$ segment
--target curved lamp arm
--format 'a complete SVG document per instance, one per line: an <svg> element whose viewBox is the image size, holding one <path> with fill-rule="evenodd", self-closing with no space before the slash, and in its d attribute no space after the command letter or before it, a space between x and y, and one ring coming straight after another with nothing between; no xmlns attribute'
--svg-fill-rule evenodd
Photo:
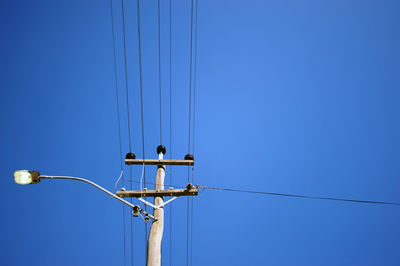
<svg viewBox="0 0 400 266"><path fill-rule="evenodd" d="M93 182L86 179L82 178L67 176L54 176L40 175L38 171L20 170L14 171L14 179L17 184L23 185L34 184L38 183L42 179L61 179L74 180L84 182L89 184L97 188L106 193L112 197L127 205L132 208L133 212L133 216L138 216L140 212L145 216L144 219L146 222L150 220L156 221L157 219L153 216L140 208L138 205L134 205L125 200L113 193L107 190Z"/></svg>
<svg viewBox="0 0 400 266"><path fill-rule="evenodd" d="M40 175L39 178L42 179L64 179L80 181L87 183L97 188L106 193L112 197L131 207L132 208L136 208L137 206L138 205L134 205L123 199L119 197L113 193L107 190L93 182L83 178L74 177L66 176L54 176Z"/></svg>

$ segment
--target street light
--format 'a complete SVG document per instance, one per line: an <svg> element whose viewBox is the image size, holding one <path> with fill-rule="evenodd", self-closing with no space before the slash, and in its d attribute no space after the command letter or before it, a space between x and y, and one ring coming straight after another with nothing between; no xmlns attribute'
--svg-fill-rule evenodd
<svg viewBox="0 0 400 266"><path fill-rule="evenodd" d="M14 172L14 179L17 184L24 185L37 183L40 181L39 174L40 176L39 172L35 171L21 170L19 170Z"/></svg>
<svg viewBox="0 0 400 266"><path fill-rule="evenodd" d="M151 218L154 222L156 219L152 215L142 210L138 205L134 205L126 201L115 194L107 190L93 182L83 178L74 177L66 176L52 176L42 175L37 171L22 170L14 171L14 179L16 183L21 185L34 184L40 182L40 179L61 179L74 180L84 182L89 184L97 188L106 193L112 197L118 200L127 205L133 209L133 214L135 217L138 212L143 214L147 218ZM147 221L149 219L144 219Z"/></svg>

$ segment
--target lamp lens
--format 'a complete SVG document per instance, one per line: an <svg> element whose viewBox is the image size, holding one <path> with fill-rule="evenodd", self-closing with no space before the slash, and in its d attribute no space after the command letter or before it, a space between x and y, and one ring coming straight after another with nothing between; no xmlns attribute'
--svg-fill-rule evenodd
<svg viewBox="0 0 400 266"><path fill-rule="evenodd" d="M19 170L14 173L14 179L17 184L25 185L27 184L31 184L32 182L32 175L29 171L23 170Z"/></svg>

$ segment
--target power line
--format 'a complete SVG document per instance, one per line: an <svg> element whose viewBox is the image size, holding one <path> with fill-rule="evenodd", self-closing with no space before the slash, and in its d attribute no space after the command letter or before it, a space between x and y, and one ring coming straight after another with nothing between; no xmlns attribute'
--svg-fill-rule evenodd
<svg viewBox="0 0 400 266"><path fill-rule="evenodd" d="M126 97L127 107L127 112L128 128L129 148L130 153L132 151L131 138L130 120L129 101L128 84L127 65L126 45L125 28L125 24L124 5L124 0L120 0L122 1L122 13L123 33L123 38L124 56L125 76Z"/></svg>
<svg viewBox="0 0 400 266"><path fill-rule="evenodd" d="M191 112L192 92L192 64L193 36L193 0L191 0L191 18L190 37L190 64L189 69L190 67L189 74L189 114L188 125L188 153L190 153L190 149L191 131Z"/></svg>
<svg viewBox="0 0 400 266"><path fill-rule="evenodd" d="M132 266L133 266L134 257L133 254L133 216L131 213L130 217L130 221L131 237L131 262ZM132 168L131 166L129 167L130 173L130 180L132 181ZM130 188L132 191L132 182L130 184ZM132 205L132 197L130 200L130 201Z"/></svg>
<svg viewBox="0 0 400 266"><path fill-rule="evenodd" d="M169 44L170 45L169 56L170 60L169 64L169 73L170 99L170 110L169 108L170 123L169 127L170 131L169 142L170 157L172 160L172 106L172 0L170 0L169 3L169 25L170 29ZM170 238L170 250L169 248L170 256L170 266L172 266L172 220L173 222L172 213L172 204L170 204L170 228L169 232ZM170 176L170 188L173 181L172 178L172 167L171 165L169 174Z"/></svg>
<svg viewBox="0 0 400 266"><path fill-rule="evenodd" d="M296 194L281 193L273 192L260 191L246 190L237 189L222 187L199 186L195 186L200 189L207 190L214 190L223 191L236 192L254 194L264 195L279 196L297 198L313 199L322 200L340 201L347 202L362 203L371 204L394 205L400 206L400 202L380 201L365 200L349 199L344 198L326 197L322 197L306 195ZM177 188L186 188L183 186L175 186L175 185L172 187ZM153 183L148 183L151 184L155 184ZM136 184L136 181L132 181L135 182Z"/></svg>
<svg viewBox="0 0 400 266"><path fill-rule="evenodd" d="M143 98L143 89L142 68L142 61L141 40L141 33L140 12L140 0L137 0L137 22L138 28L137 33L138 31L138 42L139 64L139 71L140 89L141 111L141 118L142 140L142 149L143 159L145 159L145 149L144 128L144 119ZM144 166L143 173L144 188L145 186L146 188L146 170L145 172L146 167ZM145 230L144 234L145 238L145 243L147 243L147 223L144 224ZM145 211L147 211L147 207L145 204Z"/></svg>
<svg viewBox="0 0 400 266"><path fill-rule="evenodd" d="M281 193L273 192L260 191L246 190L237 189L222 187L199 186L198 186L199 189L208 190L214 190L223 191L236 192L254 194L264 195L279 196L297 198L313 199L322 200L340 201L347 202L362 203L371 204L394 205L400 206L400 202L380 201L365 200L349 199L344 198L326 197L322 197L306 195L296 194ZM186 188L183 186L175 186L175 185L172 187L177 188ZM151 184L155 184L153 183L148 183ZM136 181L132 181L135 182L136 184Z"/></svg>
<svg viewBox="0 0 400 266"><path fill-rule="evenodd" d="M116 50L115 35L114 24L113 7L112 0L110 0L110 12L111 16L112 32L113 50L114 68L115 87L116 95L117 114L118 128L119 146L120 160L120 164L121 172L123 169L122 148L121 133L120 116L120 112L118 82L117 70L116 59ZM126 266L126 242L125 221L125 205L123 205L122 208L123 231L123 245L124 249L123 251L124 261L124 265ZM122 183L123 187L124 183Z"/></svg>
<svg viewBox="0 0 400 266"><path fill-rule="evenodd" d="M122 150L121 132L120 119L120 111L118 82L117 70L116 59L116 50L115 37L114 24L113 9L112 0L110 0L110 10L111 14L112 30L113 50L114 66L114 68L115 88L116 94L117 114L118 130L119 143L120 157L120 166L121 170L123 169Z"/></svg>
<svg viewBox="0 0 400 266"><path fill-rule="evenodd" d="M190 197L191 205L191 214L190 221L191 219L190 232L190 265L192 265L193 259L193 227L194 205L194 201L193 197Z"/></svg>
<svg viewBox="0 0 400 266"><path fill-rule="evenodd" d="M189 205L189 196L187 199L187 231L186 229L187 236L186 240L187 244L186 255L186 265L188 266L189 264L189 214L190 210Z"/></svg>
<svg viewBox="0 0 400 266"><path fill-rule="evenodd" d="M125 15L124 0L121 0L122 4L121 6L122 12L123 32L124 61L125 71L125 82L126 92L127 112L128 128L129 148L130 153L132 150L131 138L130 119L129 102L128 83L127 66L126 45L126 40L125 19ZM130 230L131 228L131 260L133 266L133 218L131 214L130 218L131 222ZM132 170L130 166L130 180L132 180ZM132 184L131 182L130 187L132 190ZM132 200L131 198L131 202L132 204Z"/></svg>
<svg viewBox="0 0 400 266"><path fill-rule="evenodd" d="M198 17L198 0L196 0L195 13L195 36L194 57L194 70L193 99L193 138L192 140L193 144L192 143L193 156L195 153L195 133L196 111L196 89L197 57L197 46L198 42L197 39ZM191 216L190 237L191 241L190 242L190 265L192 265L193 259L193 232L194 200L192 196L191 199ZM194 166L192 166L192 183L194 183Z"/></svg>
<svg viewBox="0 0 400 266"><path fill-rule="evenodd" d="M158 0L158 60L159 66L158 70L159 74L159 103L160 111L159 109L160 123L160 146L162 143L162 90L161 71L161 31L160 12L160 0Z"/></svg>
<svg viewBox="0 0 400 266"><path fill-rule="evenodd" d="M347 202L360 203L371 204L392 205L396 205L400 206L400 203L396 202L380 201L362 200L352 199L341 198L327 197L322 197L306 195L293 194L281 193L270 192L260 191L244 190L228 188L217 187L199 186L200 189L209 189L223 191L237 192L255 194L278 196L297 198L311 199L322 200L336 201Z"/></svg>
<svg viewBox="0 0 400 266"><path fill-rule="evenodd" d="M126 238L125 221L125 205L123 205L122 208L122 212L123 226L123 230L124 240L123 244L124 250L124 266L126 266Z"/></svg>
<svg viewBox="0 0 400 266"><path fill-rule="evenodd" d="M188 129L188 154L190 154L191 129L191 117L192 87L192 70L193 38L193 0L191 0L191 16L190 37L190 64L189 69L190 67L189 74L189 110ZM189 197L187 200L187 244L186 265L188 266L189 264L189 210L190 212L189 203ZM187 179L189 183L189 165L188 167L188 175Z"/></svg>
<svg viewBox="0 0 400 266"><path fill-rule="evenodd" d="M193 154L194 156L195 150L195 132L196 112L196 97L197 69L197 50L198 40L197 36L198 22L198 0L196 0L195 15L195 37L194 56L194 72L193 77L194 75L193 88L193 137L192 142L193 142L192 146ZM192 170L192 181L194 184L194 173Z"/></svg>

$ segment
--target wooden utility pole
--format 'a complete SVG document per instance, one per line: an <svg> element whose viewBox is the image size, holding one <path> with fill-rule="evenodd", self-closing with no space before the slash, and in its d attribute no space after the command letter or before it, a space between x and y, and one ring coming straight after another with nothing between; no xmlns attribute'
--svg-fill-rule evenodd
<svg viewBox="0 0 400 266"><path fill-rule="evenodd" d="M151 205L154 211L153 216L150 214L140 209L133 209L133 216L139 216L139 212L143 214L146 222L152 220L153 222L150 231L147 247L147 266L161 266L161 246L164 227L164 204L168 203L180 196L198 196L198 187L195 187L191 184L187 184L186 189L176 189L170 188L167 190L164 189L165 165L185 165L190 166L194 165L194 159L191 154L187 154L183 160L164 160L163 157L166 152L166 148L162 145L157 147L158 160L152 159L136 159L135 154L129 152L126 156L125 163L128 165L158 165L154 190L148 190L130 191L120 190L115 194L119 197L133 197L137 198L146 204ZM142 197L154 197L154 204L152 204L143 199ZM174 197L164 203L164 196L169 196Z"/></svg>
<svg viewBox="0 0 400 266"><path fill-rule="evenodd" d="M157 220L153 222L151 227L148 241L147 252L147 266L161 266L161 245L163 233L164 225L164 206L154 209L154 213L153 215ZM164 190L165 166L163 165L159 165L157 170L155 186L156 191ZM161 196L154 196L154 206L161 206L164 202L163 197ZM163 160L163 154L161 151L159 154L159 160Z"/></svg>

